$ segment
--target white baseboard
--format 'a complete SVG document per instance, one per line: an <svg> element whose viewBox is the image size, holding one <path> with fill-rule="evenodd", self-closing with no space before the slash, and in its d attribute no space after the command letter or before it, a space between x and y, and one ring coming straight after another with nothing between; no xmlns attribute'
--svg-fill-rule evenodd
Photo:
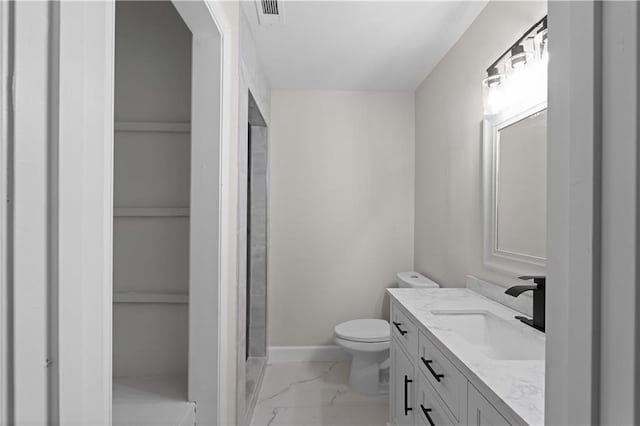
<svg viewBox="0 0 640 426"><path fill-rule="evenodd" d="M346 361L352 358L345 350L338 346L334 345L327 345L325 346L270 346L268 352L268 362L272 364L276 363L295 362L325 362Z"/></svg>

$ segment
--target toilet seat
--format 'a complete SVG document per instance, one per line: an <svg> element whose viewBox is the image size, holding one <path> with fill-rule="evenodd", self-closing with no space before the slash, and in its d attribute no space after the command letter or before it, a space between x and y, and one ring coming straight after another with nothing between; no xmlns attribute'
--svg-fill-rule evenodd
<svg viewBox="0 0 640 426"><path fill-rule="evenodd" d="M341 339L353 342L366 343L373 343L386 342L390 341L390 326L387 321L379 319L358 319L345 322L340 324L335 327L334 331L337 337Z"/></svg>
<svg viewBox="0 0 640 426"><path fill-rule="evenodd" d="M378 342L366 342L347 340L336 336L334 340L339 346L348 351L354 351L358 352L362 354L373 353L381 353L384 351L388 351L391 343L390 340Z"/></svg>

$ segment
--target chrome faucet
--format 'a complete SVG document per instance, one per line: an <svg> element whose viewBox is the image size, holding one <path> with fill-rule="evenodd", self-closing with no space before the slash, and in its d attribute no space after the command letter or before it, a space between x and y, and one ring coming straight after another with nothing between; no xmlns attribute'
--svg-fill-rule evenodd
<svg viewBox="0 0 640 426"><path fill-rule="evenodd" d="M543 332L545 331L545 284L546 278L543 276L522 276L518 279L525 280L533 280L535 285L521 285L511 287L504 292L512 297L517 297L524 292L529 290L533 291L533 320L522 316L516 316L515 318L526 324L535 328Z"/></svg>

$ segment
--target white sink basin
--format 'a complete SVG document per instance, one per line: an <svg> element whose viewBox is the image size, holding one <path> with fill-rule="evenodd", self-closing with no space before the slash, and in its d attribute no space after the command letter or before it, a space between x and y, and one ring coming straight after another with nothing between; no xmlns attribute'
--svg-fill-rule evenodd
<svg viewBox="0 0 640 426"><path fill-rule="evenodd" d="M477 311L466 310L462 311L432 311L432 314L441 319L443 326L455 332L489 358L499 360L543 360L545 356L545 344L543 338L532 333L527 333L520 327L510 323L487 311Z"/></svg>

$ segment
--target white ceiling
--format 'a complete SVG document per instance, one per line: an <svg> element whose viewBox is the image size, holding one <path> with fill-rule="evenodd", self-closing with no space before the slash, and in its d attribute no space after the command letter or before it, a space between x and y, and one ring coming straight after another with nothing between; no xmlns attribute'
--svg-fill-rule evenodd
<svg viewBox="0 0 640 426"><path fill-rule="evenodd" d="M284 1L286 23L282 25L259 26L255 1L244 1L242 6L247 16L257 45L258 53L273 88L278 89L406 90L413 91L467 29L486 4L486 0L478 1Z"/></svg>

